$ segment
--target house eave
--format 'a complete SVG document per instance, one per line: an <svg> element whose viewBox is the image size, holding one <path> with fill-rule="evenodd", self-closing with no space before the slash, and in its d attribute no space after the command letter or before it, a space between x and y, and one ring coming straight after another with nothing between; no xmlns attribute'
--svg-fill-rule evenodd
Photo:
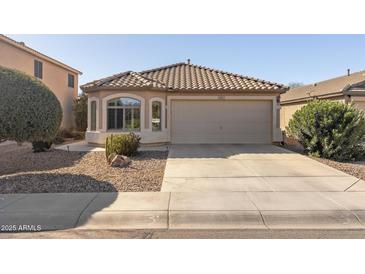
<svg viewBox="0 0 365 274"><path fill-rule="evenodd" d="M350 96L365 96L365 88L354 88L350 90L345 92L344 94Z"/></svg>
<svg viewBox="0 0 365 274"><path fill-rule="evenodd" d="M246 90L238 89L208 89L210 90L204 89L174 89L168 88L146 87L100 87L84 88L81 86L80 88L86 93L101 91L147 91L145 90L152 91L157 91L177 93L190 93L188 94L197 93L210 93L214 92L227 93L267 93L280 94L285 93L288 89L244 89Z"/></svg>
<svg viewBox="0 0 365 274"><path fill-rule="evenodd" d="M336 92L319 95L315 96L316 95L309 97L305 97L297 98L289 100L284 100L286 101L281 100L281 105L291 104L296 103L304 103L311 100L318 98L319 99L329 99L337 97L345 96L346 95L344 92L340 91L341 92Z"/></svg>

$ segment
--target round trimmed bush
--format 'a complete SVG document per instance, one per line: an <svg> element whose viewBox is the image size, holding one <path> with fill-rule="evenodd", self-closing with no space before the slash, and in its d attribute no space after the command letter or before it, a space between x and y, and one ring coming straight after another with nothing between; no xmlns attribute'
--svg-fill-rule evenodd
<svg viewBox="0 0 365 274"><path fill-rule="evenodd" d="M62 109L59 101L49 88L40 81L19 71L6 68L0 66L0 139L12 140L19 142L36 142L40 141L49 142L55 137L60 126L62 118Z"/></svg>
<svg viewBox="0 0 365 274"><path fill-rule="evenodd" d="M314 100L295 112L287 127L288 135L298 140L298 141L310 155L341 161L357 160L364 156L364 147L365 123L364 113L353 106L334 101L326 100Z"/></svg>

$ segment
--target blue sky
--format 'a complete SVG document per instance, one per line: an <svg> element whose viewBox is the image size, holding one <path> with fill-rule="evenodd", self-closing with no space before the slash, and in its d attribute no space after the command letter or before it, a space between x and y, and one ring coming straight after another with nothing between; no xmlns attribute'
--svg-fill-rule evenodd
<svg viewBox="0 0 365 274"><path fill-rule="evenodd" d="M127 70L138 71L184 61L190 58L192 63L286 84L290 82L297 82L310 83L345 74L348 67L353 71L365 70L365 35L8 35L13 39L24 42L31 47L82 71L84 75L80 76L80 84Z"/></svg>

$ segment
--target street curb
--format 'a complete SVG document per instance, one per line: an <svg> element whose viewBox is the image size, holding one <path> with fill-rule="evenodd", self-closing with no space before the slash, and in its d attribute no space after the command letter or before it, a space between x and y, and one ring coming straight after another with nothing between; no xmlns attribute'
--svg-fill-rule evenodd
<svg viewBox="0 0 365 274"><path fill-rule="evenodd" d="M277 192L249 195L243 192L221 193L175 193L149 192L131 193L121 192L119 193L92 193L76 194L56 193L52 194L0 195L0 220L1 232L25 232L29 226L29 231L34 231L34 227L40 227L40 231L68 229L107 229L120 230L127 229L177 230L182 229L193 230L206 229L210 230L233 229L358 229L365 229L365 193L342 192L317 195L306 193L290 193L290 200L284 201L288 193L283 196Z"/></svg>

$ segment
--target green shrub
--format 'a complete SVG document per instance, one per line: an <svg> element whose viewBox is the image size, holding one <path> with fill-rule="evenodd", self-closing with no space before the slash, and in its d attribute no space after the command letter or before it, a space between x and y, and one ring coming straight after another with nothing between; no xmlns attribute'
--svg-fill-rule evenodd
<svg viewBox="0 0 365 274"><path fill-rule="evenodd" d="M61 123L62 117L62 108L57 98L48 87L47 87L40 81L19 71L5 68L0 66L0 139L12 140L18 142L33 142L42 141L49 142L55 137Z"/></svg>
<svg viewBox="0 0 365 274"><path fill-rule="evenodd" d="M73 103L73 110L76 128L79 131L86 131L87 127L87 103L88 105L87 94L83 93L78 97L80 98L75 99Z"/></svg>
<svg viewBox="0 0 365 274"><path fill-rule="evenodd" d="M73 132L70 130L62 128L63 129L61 129L57 132L57 136L59 137L66 138L73 138Z"/></svg>
<svg viewBox="0 0 365 274"><path fill-rule="evenodd" d="M85 138L85 132L81 132L76 131L72 132L72 133L74 140L84 140Z"/></svg>
<svg viewBox="0 0 365 274"><path fill-rule="evenodd" d="M52 144L52 143L50 140L49 142L45 141L34 141L33 143L32 141L32 146L33 152L37 153L38 152L43 152L47 151L51 148Z"/></svg>
<svg viewBox="0 0 365 274"><path fill-rule="evenodd" d="M54 139L52 140L54 144L58 145L64 143L65 139L61 136L60 135L56 135Z"/></svg>
<svg viewBox="0 0 365 274"><path fill-rule="evenodd" d="M112 134L110 137L109 135L106 139L105 146L105 152L108 163L109 162L109 158L112 153L112 144L111 146L112 142L113 136Z"/></svg>
<svg viewBox="0 0 365 274"><path fill-rule="evenodd" d="M109 137L107 137L105 146L106 158L109 159L109 156L113 153L120 155L128 156L132 156L136 154L138 149L140 145L140 137L133 133L128 133L130 134L112 135Z"/></svg>
<svg viewBox="0 0 365 274"><path fill-rule="evenodd" d="M351 105L347 105L342 103L328 100L314 100L294 113L293 117L290 121L287 129L289 136L294 137L304 148L310 155L341 161L346 161L359 159L364 156L364 148L365 122L364 113Z"/></svg>
<svg viewBox="0 0 365 274"><path fill-rule="evenodd" d="M60 129L57 134L53 140L53 143L58 144L64 143L65 139L71 139L71 138L75 140L84 140L85 138L85 132L79 131L72 131L65 129Z"/></svg>

